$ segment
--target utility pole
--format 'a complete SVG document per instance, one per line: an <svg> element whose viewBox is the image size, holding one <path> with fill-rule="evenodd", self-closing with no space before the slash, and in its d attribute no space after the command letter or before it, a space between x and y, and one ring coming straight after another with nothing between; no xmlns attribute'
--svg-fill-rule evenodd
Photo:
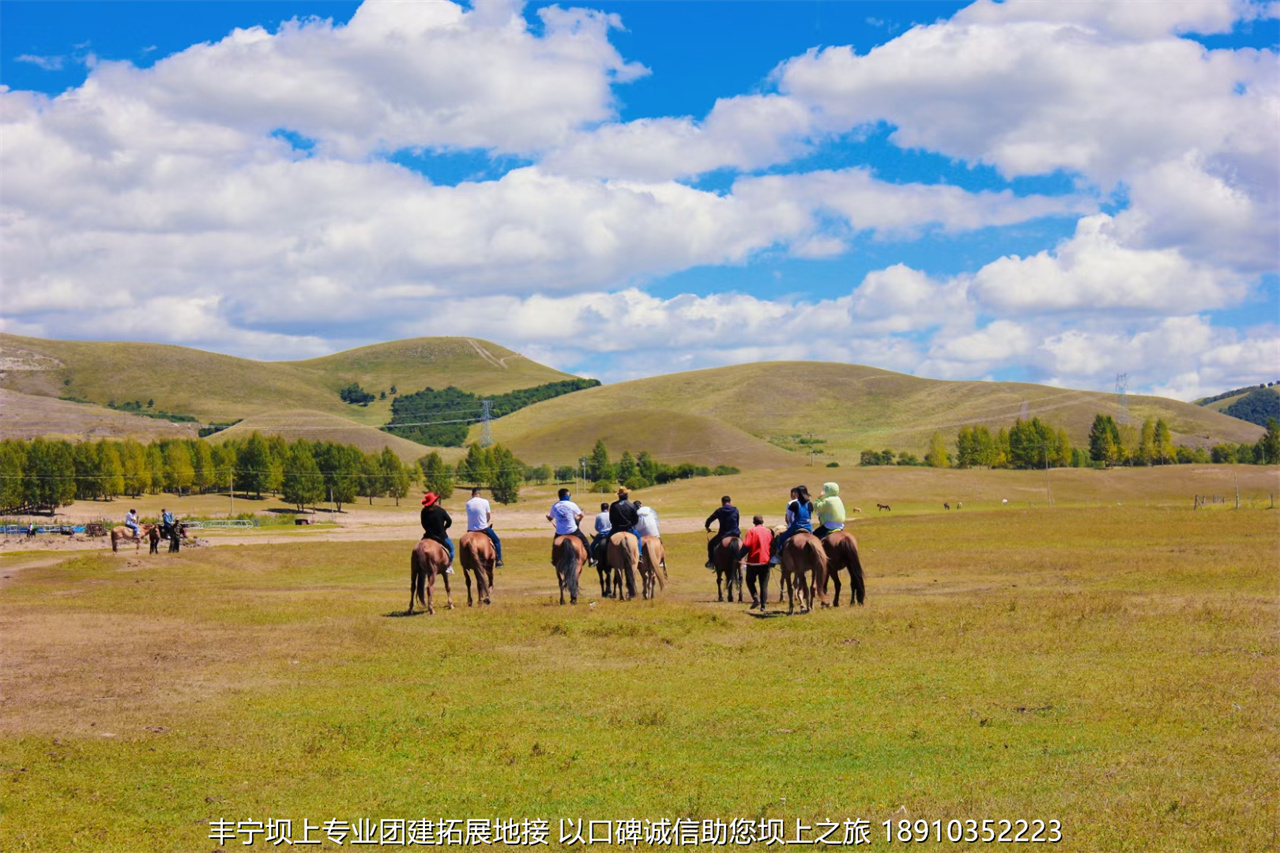
<svg viewBox="0 0 1280 853"><path fill-rule="evenodd" d="M1127 373L1121 373L1116 375L1116 392L1119 396L1121 418L1121 423L1126 425L1130 424L1127 397Z"/></svg>
<svg viewBox="0 0 1280 853"><path fill-rule="evenodd" d="M229 467L229 486L230 508L230 513L229 517L234 517L234 466Z"/></svg>

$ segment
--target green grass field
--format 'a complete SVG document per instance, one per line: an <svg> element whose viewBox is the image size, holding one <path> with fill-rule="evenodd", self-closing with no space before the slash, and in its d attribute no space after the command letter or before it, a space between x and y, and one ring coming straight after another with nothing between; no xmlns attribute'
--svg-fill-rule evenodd
<svg viewBox="0 0 1280 853"><path fill-rule="evenodd" d="M716 603L699 534L668 535L671 581L658 600L558 607L545 539L510 537L492 608L467 609L460 576L454 587L455 610L405 618L409 542L224 546L159 556L6 554L0 561L4 666L0 671L0 850L183 851L215 849L209 822L292 818L297 837L305 819L547 819L556 849L560 819L783 819L790 839L796 822L868 820L875 849L885 849L884 820L1061 820L1061 850L1271 850L1278 846L1277 514L1264 510L1198 512L1126 501L1122 506L1010 508L879 516L856 526L867 570L867 606L755 618L741 605Z"/></svg>

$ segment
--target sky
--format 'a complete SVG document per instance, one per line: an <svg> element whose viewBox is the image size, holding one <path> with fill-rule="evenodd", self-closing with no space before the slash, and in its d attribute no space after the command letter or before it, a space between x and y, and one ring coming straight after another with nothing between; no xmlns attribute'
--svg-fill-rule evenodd
<svg viewBox="0 0 1280 853"><path fill-rule="evenodd" d="M0 330L43 338L167 342L263 360L300 359L409 336L462 335L487 339L564 370L612 381L759 360L818 360L864 364L930 378L1015 380L1108 391L1124 373L1129 391L1189 399L1280 377L1280 3L1236 0L929 2L585 2L581 7L538 2L19 2L0 0Z"/></svg>

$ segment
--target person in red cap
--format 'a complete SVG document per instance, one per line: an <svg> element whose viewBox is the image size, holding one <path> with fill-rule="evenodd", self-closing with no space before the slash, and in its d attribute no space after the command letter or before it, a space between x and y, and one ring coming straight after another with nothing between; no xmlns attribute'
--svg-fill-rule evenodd
<svg viewBox="0 0 1280 853"><path fill-rule="evenodd" d="M447 532L452 523L451 518L447 511L441 506L439 497L436 493L428 492L422 499L421 524L424 530L423 539L431 539L443 545L448 553L449 565L445 572L453 573L452 565L454 557L454 551L453 544Z"/></svg>

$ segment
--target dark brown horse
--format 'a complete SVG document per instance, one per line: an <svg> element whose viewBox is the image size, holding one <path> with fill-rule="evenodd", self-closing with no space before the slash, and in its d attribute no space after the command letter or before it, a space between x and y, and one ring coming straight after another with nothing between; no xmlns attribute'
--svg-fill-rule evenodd
<svg viewBox="0 0 1280 853"><path fill-rule="evenodd" d="M799 593L801 614L813 610L815 593L820 597L822 605L826 607L825 594L827 558L820 540L808 531L801 530L790 537L783 546L781 554L781 585L786 588L790 615L795 611L795 595Z"/></svg>
<svg viewBox="0 0 1280 853"><path fill-rule="evenodd" d="M408 614L412 616L415 593L419 603L425 604L428 614L434 614L433 599L433 586L437 576L443 577L447 600L448 609L453 609L448 575L446 571L448 564L448 553L442 544L430 539L422 539L416 545L411 556L411 593ZM426 596L424 601L424 587Z"/></svg>
<svg viewBox="0 0 1280 853"><path fill-rule="evenodd" d="M560 605L565 604L565 591L570 591L570 604L576 604L578 600L580 576L587 561L586 549L579 538L574 534L557 535L553 540L552 555L552 563L555 567L560 593ZM607 595L604 586L606 576L602 572L602 594Z"/></svg>
<svg viewBox="0 0 1280 853"><path fill-rule="evenodd" d="M712 560L716 576L718 597L716 601L724 601L727 594L729 603L733 601L733 587L737 586L739 604L743 601L743 581L741 564L738 555L741 550L741 539L736 536L721 537L712 551Z"/></svg>
<svg viewBox="0 0 1280 853"><path fill-rule="evenodd" d="M827 575L835 584L834 606L838 607L842 588L839 571L848 570L851 589L848 602L863 605L865 596L864 575L855 538L845 530L836 530L827 535L823 541L824 550L827 558Z"/></svg>
<svg viewBox="0 0 1280 853"><path fill-rule="evenodd" d="M464 578L467 588L468 606L473 606L471 577L474 572L476 584L476 600L485 605L489 605L493 585L494 567L496 563L496 551L490 538L482 531L469 531L460 538L458 548L459 561L464 571Z"/></svg>

